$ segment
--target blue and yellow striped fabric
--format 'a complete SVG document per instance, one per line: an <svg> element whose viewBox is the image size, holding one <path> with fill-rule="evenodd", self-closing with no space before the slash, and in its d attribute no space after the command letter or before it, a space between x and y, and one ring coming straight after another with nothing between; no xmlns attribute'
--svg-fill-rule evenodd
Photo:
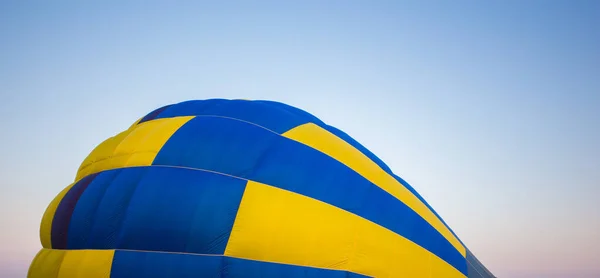
<svg viewBox="0 0 600 278"><path fill-rule="evenodd" d="M381 160L346 134L302 110L278 102L212 99L183 102L162 107L141 118L128 129L98 145L81 164L74 182L63 190L49 205L42 219L40 235L43 248L32 262L28 277L326 277L477 277L469 273L466 247L418 193L389 169Z"/></svg>

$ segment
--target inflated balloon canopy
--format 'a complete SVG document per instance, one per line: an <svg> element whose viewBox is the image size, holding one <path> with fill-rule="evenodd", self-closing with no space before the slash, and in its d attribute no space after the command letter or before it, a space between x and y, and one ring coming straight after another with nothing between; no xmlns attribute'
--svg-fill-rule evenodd
<svg viewBox="0 0 600 278"><path fill-rule="evenodd" d="M414 189L390 170L381 160L345 133L324 123L309 113L282 103L266 101L212 99L188 101L162 107L144 116L123 132L100 143L81 164L74 182L56 196L43 216L40 234L43 248L31 263L28 277L123 277L127 278L144 277L493 277L476 259L440 217Z"/></svg>

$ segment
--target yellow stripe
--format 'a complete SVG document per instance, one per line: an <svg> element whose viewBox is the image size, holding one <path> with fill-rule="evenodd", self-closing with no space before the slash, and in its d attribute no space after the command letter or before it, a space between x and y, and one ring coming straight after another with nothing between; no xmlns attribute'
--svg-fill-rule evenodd
<svg viewBox="0 0 600 278"><path fill-rule="evenodd" d="M106 170L124 167L141 166L151 165L155 157L167 140L183 125L193 118L193 116L186 116L184 117L179 117L158 119L131 126L128 130L122 132L117 135L106 140L96 147L84 161L81 165L77 174L76 181L84 177L91 174Z"/></svg>
<svg viewBox="0 0 600 278"><path fill-rule="evenodd" d="M324 153L341 162L404 203L434 227L439 232L465 257L466 255L466 249L434 213L411 192L404 186L365 155L361 152L340 138L315 124L308 123L292 129L282 135L293 140L300 142Z"/></svg>
<svg viewBox="0 0 600 278"><path fill-rule="evenodd" d="M47 248L52 248L51 241L51 236L52 224L54 216L59 204L66 194L72 187L76 183L72 183L61 191L52 201L47 208L42 218L40 229L40 238L42 247Z"/></svg>
<svg viewBox="0 0 600 278"><path fill-rule="evenodd" d="M111 270L114 254L114 250L70 250L42 249L29 268L28 278L109 278Z"/></svg>
<svg viewBox="0 0 600 278"><path fill-rule="evenodd" d="M430 277L430 273L440 274L436 277L465 277L462 273L425 249L402 237L374 223L336 207L314 199L267 185L248 181L225 252L226 256L262 261L323 268L348 271L374 277Z"/></svg>
<svg viewBox="0 0 600 278"><path fill-rule="evenodd" d="M65 250L42 249L37 254L29 268L27 278L53 278L57 277L65 254Z"/></svg>
<svg viewBox="0 0 600 278"><path fill-rule="evenodd" d="M59 277L72 278L76 277L85 278L106 278L110 277L111 268L114 254L114 250L68 250L60 268Z"/></svg>

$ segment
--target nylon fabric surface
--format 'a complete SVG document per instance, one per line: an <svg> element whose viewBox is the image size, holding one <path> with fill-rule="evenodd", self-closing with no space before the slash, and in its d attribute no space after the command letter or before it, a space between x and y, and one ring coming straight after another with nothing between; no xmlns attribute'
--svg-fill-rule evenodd
<svg viewBox="0 0 600 278"><path fill-rule="evenodd" d="M312 123L332 133L347 143L366 156L388 174L396 178L396 181L413 193L426 207L436 218L440 218L438 214L405 181L394 175L389 167L375 155L351 137L342 131L332 126L327 125L313 115L307 112L286 104L270 101L257 101L235 100L214 99L212 100L195 100L179 103L175 105L168 105L157 109L146 116L142 121L159 118L167 118L191 115L200 116L219 116L232 118L250 122L266 128L275 132L282 134L307 123ZM438 230L444 230L443 232L464 257L465 255L465 248L457 237L445 223L441 219L441 223L432 224L436 226ZM433 222L439 222L434 220L430 220Z"/></svg>
<svg viewBox="0 0 600 278"><path fill-rule="evenodd" d="M208 170L228 174L271 185L308 196L333 205L372 221L389 229L410 240L445 260L459 270L466 273L466 264L463 256L441 234L410 208L345 165L325 154L306 145L284 137L258 126L227 118L215 117L196 117L178 131L164 146L155 158L154 165L170 165Z"/></svg>
<svg viewBox="0 0 600 278"><path fill-rule="evenodd" d="M43 215L40 227L40 238L43 248L32 262L28 277L223 277L476 277L472 272L485 269L431 206L411 187L370 151L341 130L326 124L310 113L286 104L270 101L212 99L187 101L159 107L136 121L126 130L100 143L82 162L73 182L54 198Z"/></svg>

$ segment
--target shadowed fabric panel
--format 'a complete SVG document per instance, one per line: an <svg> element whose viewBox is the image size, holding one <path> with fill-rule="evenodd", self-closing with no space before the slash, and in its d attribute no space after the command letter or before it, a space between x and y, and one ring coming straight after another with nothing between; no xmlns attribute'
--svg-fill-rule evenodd
<svg viewBox="0 0 600 278"><path fill-rule="evenodd" d="M47 208L44 213L42 219L40 227L40 237L41 243L43 248L52 248L51 235L53 220L55 216L56 211L59 205L64 197L76 183L72 183L61 191L52 201Z"/></svg>
<svg viewBox="0 0 600 278"><path fill-rule="evenodd" d="M67 249L68 229L71 223L72 215L76 205L84 191L95 178L96 174L88 176L78 182L69 190L61 201L56 210L52 224L51 238L52 244L52 248L57 249Z"/></svg>

